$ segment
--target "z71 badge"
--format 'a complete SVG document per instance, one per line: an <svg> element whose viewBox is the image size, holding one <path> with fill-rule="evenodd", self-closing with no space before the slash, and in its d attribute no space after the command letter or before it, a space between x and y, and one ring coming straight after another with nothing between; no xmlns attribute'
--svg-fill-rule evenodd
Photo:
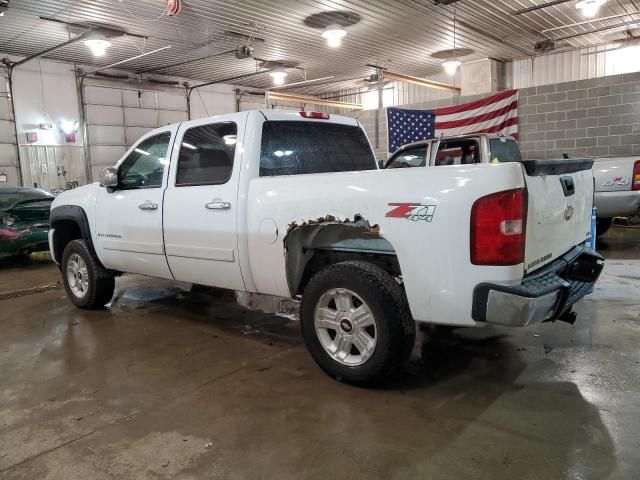
<svg viewBox="0 0 640 480"><path fill-rule="evenodd" d="M395 208L386 213L386 217L395 218L402 218L413 221L419 221L432 222L436 209L436 205L429 205L413 203L389 203L388 205Z"/></svg>

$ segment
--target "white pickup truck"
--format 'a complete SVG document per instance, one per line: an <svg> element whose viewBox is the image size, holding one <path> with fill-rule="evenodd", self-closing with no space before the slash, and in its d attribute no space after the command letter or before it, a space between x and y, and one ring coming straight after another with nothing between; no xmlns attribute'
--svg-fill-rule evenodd
<svg viewBox="0 0 640 480"><path fill-rule="evenodd" d="M52 204L49 243L54 260L59 263L68 297L80 308L102 308L114 293L114 277L125 272L290 298L301 296L301 333L312 356L327 373L346 382L362 384L382 379L407 359L415 342L415 321L466 327L493 324L520 326L559 319L573 320L570 307L587 293L602 269L602 258L583 244L589 236L593 193L591 162L580 161L453 165L440 168L380 170L362 126L355 119L314 112L288 112L269 110L224 115L167 126L148 133L95 183L62 193Z"/></svg>
<svg viewBox="0 0 640 480"><path fill-rule="evenodd" d="M599 236L606 233L611 226L613 218L618 216L629 217L640 214L640 159L637 157L597 158L593 166L595 182L595 204L597 208L598 216L597 231Z"/></svg>

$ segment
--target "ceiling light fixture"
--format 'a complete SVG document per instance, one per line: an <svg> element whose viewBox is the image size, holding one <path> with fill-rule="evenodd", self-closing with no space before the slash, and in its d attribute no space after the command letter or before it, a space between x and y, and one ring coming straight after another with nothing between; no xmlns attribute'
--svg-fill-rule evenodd
<svg viewBox="0 0 640 480"><path fill-rule="evenodd" d="M592 18L596 16L601 6L605 4L608 0L581 0L576 3L576 9L580 10L584 16L588 18Z"/></svg>
<svg viewBox="0 0 640 480"><path fill-rule="evenodd" d="M453 76L457 73L458 68L461 66L462 62L455 56L456 51L456 20L455 11L454 9L453 24L453 50L454 56L444 61L442 65L445 71L448 75Z"/></svg>
<svg viewBox="0 0 640 480"><path fill-rule="evenodd" d="M446 60L442 65L446 73L451 76L455 75L459 67L461 66L462 62L456 58L453 58Z"/></svg>
<svg viewBox="0 0 640 480"><path fill-rule="evenodd" d="M287 76L287 72L283 69L277 69L271 72L270 71L270 75L273 79L273 83L276 85L283 85L284 81Z"/></svg>
<svg viewBox="0 0 640 480"><path fill-rule="evenodd" d="M98 34L84 41L84 43L91 51L94 56L100 57L105 55L107 48L111 46L111 42L107 40L105 36L100 34Z"/></svg>
<svg viewBox="0 0 640 480"><path fill-rule="evenodd" d="M332 48L336 48L340 46L342 42L342 38L346 36L347 33L341 25L337 24L333 24L326 27L321 36L326 39L328 46Z"/></svg>

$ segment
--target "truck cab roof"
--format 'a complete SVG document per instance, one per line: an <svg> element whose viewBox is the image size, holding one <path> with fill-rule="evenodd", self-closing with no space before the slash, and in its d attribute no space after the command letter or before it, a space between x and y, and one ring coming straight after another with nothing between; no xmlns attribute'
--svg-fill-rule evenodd
<svg viewBox="0 0 640 480"><path fill-rule="evenodd" d="M514 137L507 135L495 134L479 133L473 134L467 134L451 136L436 137L432 139L421 140L411 143L404 145L393 152L390 156L395 156L396 154L405 150L426 145L441 138L448 141L463 140L463 139L484 137L488 139L499 138L505 138L510 139L515 141Z"/></svg>
<svg viewBox="0 0 640 480"><path fill-rule="evenodd" d="M202 124L204 120L211 120L211 123L215 123L236 120L238 113L244 113L248 115L254 112L259 112L267 121L292 121L315 122L324 122L335 123L353 126L358 126L360 125L357 119L340 115L328 114L329 118L304 118L299 111L291 111L267 109L256 109L237 113L217 115L202 118L192 119L184 121L165 125L148 132L147 136L149 136L183 124L197 123Z"/></svg>

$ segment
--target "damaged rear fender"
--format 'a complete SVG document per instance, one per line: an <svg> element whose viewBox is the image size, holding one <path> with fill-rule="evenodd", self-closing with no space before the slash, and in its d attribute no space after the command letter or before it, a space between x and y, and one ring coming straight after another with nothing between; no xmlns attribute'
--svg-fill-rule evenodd
<svg viewBox="0 0 640 480"><path fill-rule="evenodd" d="M292 296L300 294L309 278L318 270L330 264L355 259L366 259L381 266L395 275L400 275L395 249L388 240L384 238L378 225L371 225L369 221L356 214L353 218L341 220L333 215L290 223L286 235L283 241L288 285Z"/></svg>

